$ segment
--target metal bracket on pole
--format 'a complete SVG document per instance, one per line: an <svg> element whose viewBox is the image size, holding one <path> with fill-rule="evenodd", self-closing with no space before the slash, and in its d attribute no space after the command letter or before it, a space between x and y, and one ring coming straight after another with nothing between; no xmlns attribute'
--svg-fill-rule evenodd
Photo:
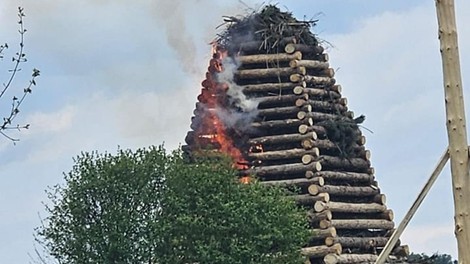
<svg viewBox="0 0 470 264"><path fill-rule="evenodd" d="M386 244L376 261L375 264L383 264L387 259L394 246L395 246L399 238L419 207L431 188L449 159L450 157L449 150L447 147L430 177L426 183L417 197L415 201L405 216L398 227L393 233Z"/></svg>

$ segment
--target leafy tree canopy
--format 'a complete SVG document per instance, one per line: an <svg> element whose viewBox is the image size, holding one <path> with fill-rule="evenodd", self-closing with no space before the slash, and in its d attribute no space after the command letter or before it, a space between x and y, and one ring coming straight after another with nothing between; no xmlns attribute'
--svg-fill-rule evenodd
<svg viewBox="0 0 470 264"><path fill-rule="evenodd" d="M48 192L50 204L47 208L48 214L41 227L37 228L37 239L49 255L61 263L233 263L301 263L299 250L307 238L304 214L295 206L294 202L286 198L282 190L263 186L255 181L249 184L240 184L228 160L222 159L201 160L193 163L186 163L180 153L167 154L162 146L134 151L120 149L116 155L92 153L84 153L77 158L71 171L65 175L65 185L52 187Z"/></svg>

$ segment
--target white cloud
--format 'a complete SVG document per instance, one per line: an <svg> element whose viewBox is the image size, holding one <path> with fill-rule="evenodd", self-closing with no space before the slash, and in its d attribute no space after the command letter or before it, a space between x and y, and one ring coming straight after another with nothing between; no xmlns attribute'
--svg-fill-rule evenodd
<svg viewBox="0 0 470 264"><path fill-rule="evenodd" d="M409 226L403 234L402 239L402 244L406 244L409 243L410 249L415 253L426 253L429 255L437 252L442 253L449 254L456 258L457 252L456 240L454 236L453 223L444 223L436 225L431 225Z"/></svg>

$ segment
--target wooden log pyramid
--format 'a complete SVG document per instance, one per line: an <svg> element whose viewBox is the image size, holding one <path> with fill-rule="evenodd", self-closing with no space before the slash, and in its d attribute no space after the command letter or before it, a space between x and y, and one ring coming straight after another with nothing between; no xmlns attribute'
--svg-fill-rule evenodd
<svg viewBox="0 0 470 264"><path fill-rule="evenodd" d="M365 149L365 139L358 125L364 120L363 116L355 118L353 112L349 111L346 98L341 95L342 90L334 78L334 71L329 65L328 56L309 30L314 21L294 21L289 13L282 12L274 6L268 6L259 13L242 20L232 18L225 34L216 43L213 58L210 63L192 120L192 131L188 132L183 149L191 155L205 151L219 151L228 153L237 159L242 175L254 175L267 185L281 186L294 191L292 198L305 209L310 228L311 240L300 252L312 263L373 263L386 243L394 228L393 213L386 205L385 195L381 193L370 163L370 151ZM397 243L390 259L403 257L409 254L408 247ZM220 74L229 71L227 57L236 65L229 76L232 80L221 78ZM274 40L267 38L266 34L259 36L252 32L263 32L262 29L271 29L271 35L279 32ZM246 23L251 23L251 29L246 30ZM254 103L256 107L245 106ZM258 19L267 17L271 20Z"/></svg>

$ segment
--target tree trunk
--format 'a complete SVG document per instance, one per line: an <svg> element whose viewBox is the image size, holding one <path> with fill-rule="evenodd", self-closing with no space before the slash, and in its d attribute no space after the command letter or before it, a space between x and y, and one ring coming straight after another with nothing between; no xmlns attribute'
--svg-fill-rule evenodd
<svg viewBox="0 0 470 264"><path fill-rule="evenodd" d="M454 0L436 0L436 5L439 29L440 48L442 59L446 112L449 146L455 214L455 233L458 244L458 249L459 263L470 264L470 259L470 185L469 162L469 155L464 104L464 100L460 68L460 61L458 47L458 40L455 16Z"/></svg>
<svg viewBox="0 0 470 264"><path fill-rule="evenodd" d="M333 226L337 229L386 229L386 230L394 228L394 224L393 221L391 221L380 219L333 219L332 221L331 219L332 227Z"/></svg>
<svg viewBox="0 0 470 264"><path fill-rule="evenodd" d="M282 53L268 54L264 54L246 55L238 56L235 58L237 62L243 64L241 65L252 64L265 64L290 61L295 60L301 60L302 58L302 54L299 50L299 52L295 52L291 54Z"/></svg>
<svg viewBox="0 0 470 264"><path fill-rule="evenodd" d="M379 194L380 191L376 188L369 187L353 186L337 186L327 185L321 186L315 185L311 185L308 189L310 194L313 195L318 195L316 194L325 192L331 194L329 195L342 196L356 196L354 197L373 196Z"/></svg>
<svg viewBox="0 0 470 264"><path fill-rule="evenodd" d="M314 206L315 211L320 212L325 211L323 210L328 210L332 212L355 213L361 214L366 213L379 213L387 211L387 206L376 203L353 203L331 202L326 203L322 202L316 202Z"/></svg>
<svg viewBox="0 0 470 264"><path fill-rule="evenodd" d="M305 75L307 70L303 67L295 68L286 67L284 68L278 68L256 69L249 69L239 70L235 72L235 76L240 79L251 79L268 78L286 76L290 76L293 74L298 74Z"/></svg>
<svg viewBox="0 0 470 264"><path fill-rule="evenodd" d="M342 248L340 244L335 244L331 246L321 245L323 246L315 246L311 247L301 248L301 253L303 256L315 258L326 256L328 254L341 254L342 250Z"/></svg>

